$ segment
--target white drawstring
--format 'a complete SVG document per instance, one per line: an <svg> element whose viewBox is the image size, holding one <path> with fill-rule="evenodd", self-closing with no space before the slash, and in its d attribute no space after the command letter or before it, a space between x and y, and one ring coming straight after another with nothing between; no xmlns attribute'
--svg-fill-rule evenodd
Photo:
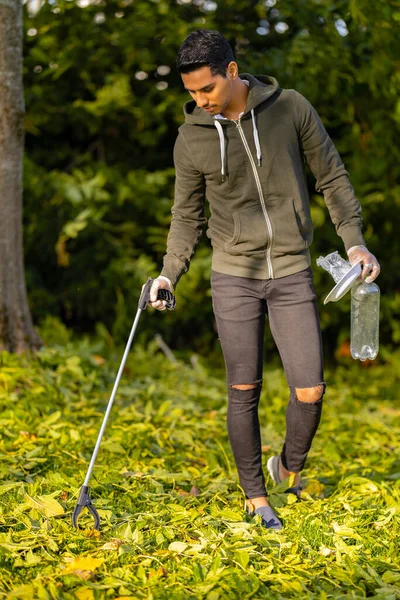
<svg viewBox="0 0 400 600"><path fill-rule="evenodd" d="M258 132L256 122L254 111L254 109L251 110L251 111L253 127L253 136L257 154L258 166L261 166L261 148L259 140Z"/></svg>
<svg viewBox="0 0 400 600"><path fill-rule="evenodd" d="M217 129L219 136L220 142L221 164L221 173L222 181L225 181L225 153L225 139L223 129L220 123L216 117L214 120L214 124ZM261 166L261 160L262 156L261 149L254 110L252 108L251 112L253 128L253 133L254 141L256 149L257 156L258 166Z"/></svg>
<svg viewBox="0 0 400 600"><path fill-rule="evenodd" d="M216 127L219 135L220 141L221 164L221 178L222 182L225 181L225 141L223 129L221 125L216 118L215 120L214 118L214 124Z"/></svg>

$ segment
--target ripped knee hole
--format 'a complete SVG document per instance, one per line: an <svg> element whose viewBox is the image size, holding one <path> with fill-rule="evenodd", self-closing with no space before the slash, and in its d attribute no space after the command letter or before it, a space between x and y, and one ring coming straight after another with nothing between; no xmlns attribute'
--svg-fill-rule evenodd
<svg viewBox="0 0 400 600"><path fill-rule="evenodd" d="M231 386L233 389L244 390L242 391L253 389L255 389L259 384L254 383L252 384L234 384Z"/></svg>
<svg viewBox="0 0 400 600"><path fill-rule="evenodd" d="M295 388L296 394L297 399L301 402L311 403L315 403L319 402L322 398L325 392L325 384L320 384L314 387L306 388Z"/></svg>

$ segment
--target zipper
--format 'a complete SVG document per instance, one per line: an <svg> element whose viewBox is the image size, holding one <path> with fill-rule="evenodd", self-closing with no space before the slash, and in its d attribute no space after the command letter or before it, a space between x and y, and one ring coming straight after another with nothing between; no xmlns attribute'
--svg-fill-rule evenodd
<svg viewBox="0 0 400 600"><path fill-rule="evenodd" d="M241 124L241 114L238 119L233 121L237 127L245 148L247 154L249 158L251 164L259 195L260 202L266 223L269 236L270 244L267 243L266 256L269 273L271 279L273 279L273 271L271 257L271 250L273 233L272 232L272 227L271 223L266 207L262 189L257 169L252 155L243 131Z"/></svg>

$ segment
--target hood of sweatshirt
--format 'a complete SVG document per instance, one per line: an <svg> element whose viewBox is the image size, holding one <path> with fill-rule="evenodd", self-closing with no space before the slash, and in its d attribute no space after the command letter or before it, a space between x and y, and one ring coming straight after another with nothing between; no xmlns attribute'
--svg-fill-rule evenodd
<svg viewBox="0 0 400 600"><path fill-rule="evenodd" d="M254 141L257 152L257 157L258 165L261 166L262 157L256 118L255 112L255 108L264 102L272 96L280 89L277 81L275 78L265 75L252 76L251 74L245 73L238 76L250 86L245 108L239 117L242 117L249 113L251 114ZM230 119L226 119L221 115L214 116L199 108L193 99L184 104L185 123L193 125L214 126L217 130L220 142L221 170L221 181L225 180L227 168L226 161L226 142L222 125L230 123Z"/></svg>
<svg viewBox="0 0 400 600"><path fill-rule="evenodd" d="M239 74L240 79L248 81L249 85L249 91L245 109L243 115L249 112L272 96L279 89L279 85L276 79L267 75L260 75L254 76L247 73ZM213 126L215 117L197 106L195 100L191 100L185 103L184 107L185 123L196 125L209 125ZM225 121L221 119L222 125Z"/></svg>

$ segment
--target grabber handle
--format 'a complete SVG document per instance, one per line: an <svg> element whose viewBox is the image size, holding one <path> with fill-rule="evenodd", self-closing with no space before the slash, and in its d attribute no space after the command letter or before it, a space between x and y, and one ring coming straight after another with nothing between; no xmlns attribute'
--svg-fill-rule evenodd
<svg viewBox="0 0 400 600"><path fill-rule="evenodd" d="M147 305L150 300L150 292L151 286L154 280L150 277L143 286L141 295L139 299L138 308L142 311L146 309ZM174 310L176 303L176 299L174 295L171 291L164 289L158 289L157 299L166 301L166 308L169 310Z"/></svg>

